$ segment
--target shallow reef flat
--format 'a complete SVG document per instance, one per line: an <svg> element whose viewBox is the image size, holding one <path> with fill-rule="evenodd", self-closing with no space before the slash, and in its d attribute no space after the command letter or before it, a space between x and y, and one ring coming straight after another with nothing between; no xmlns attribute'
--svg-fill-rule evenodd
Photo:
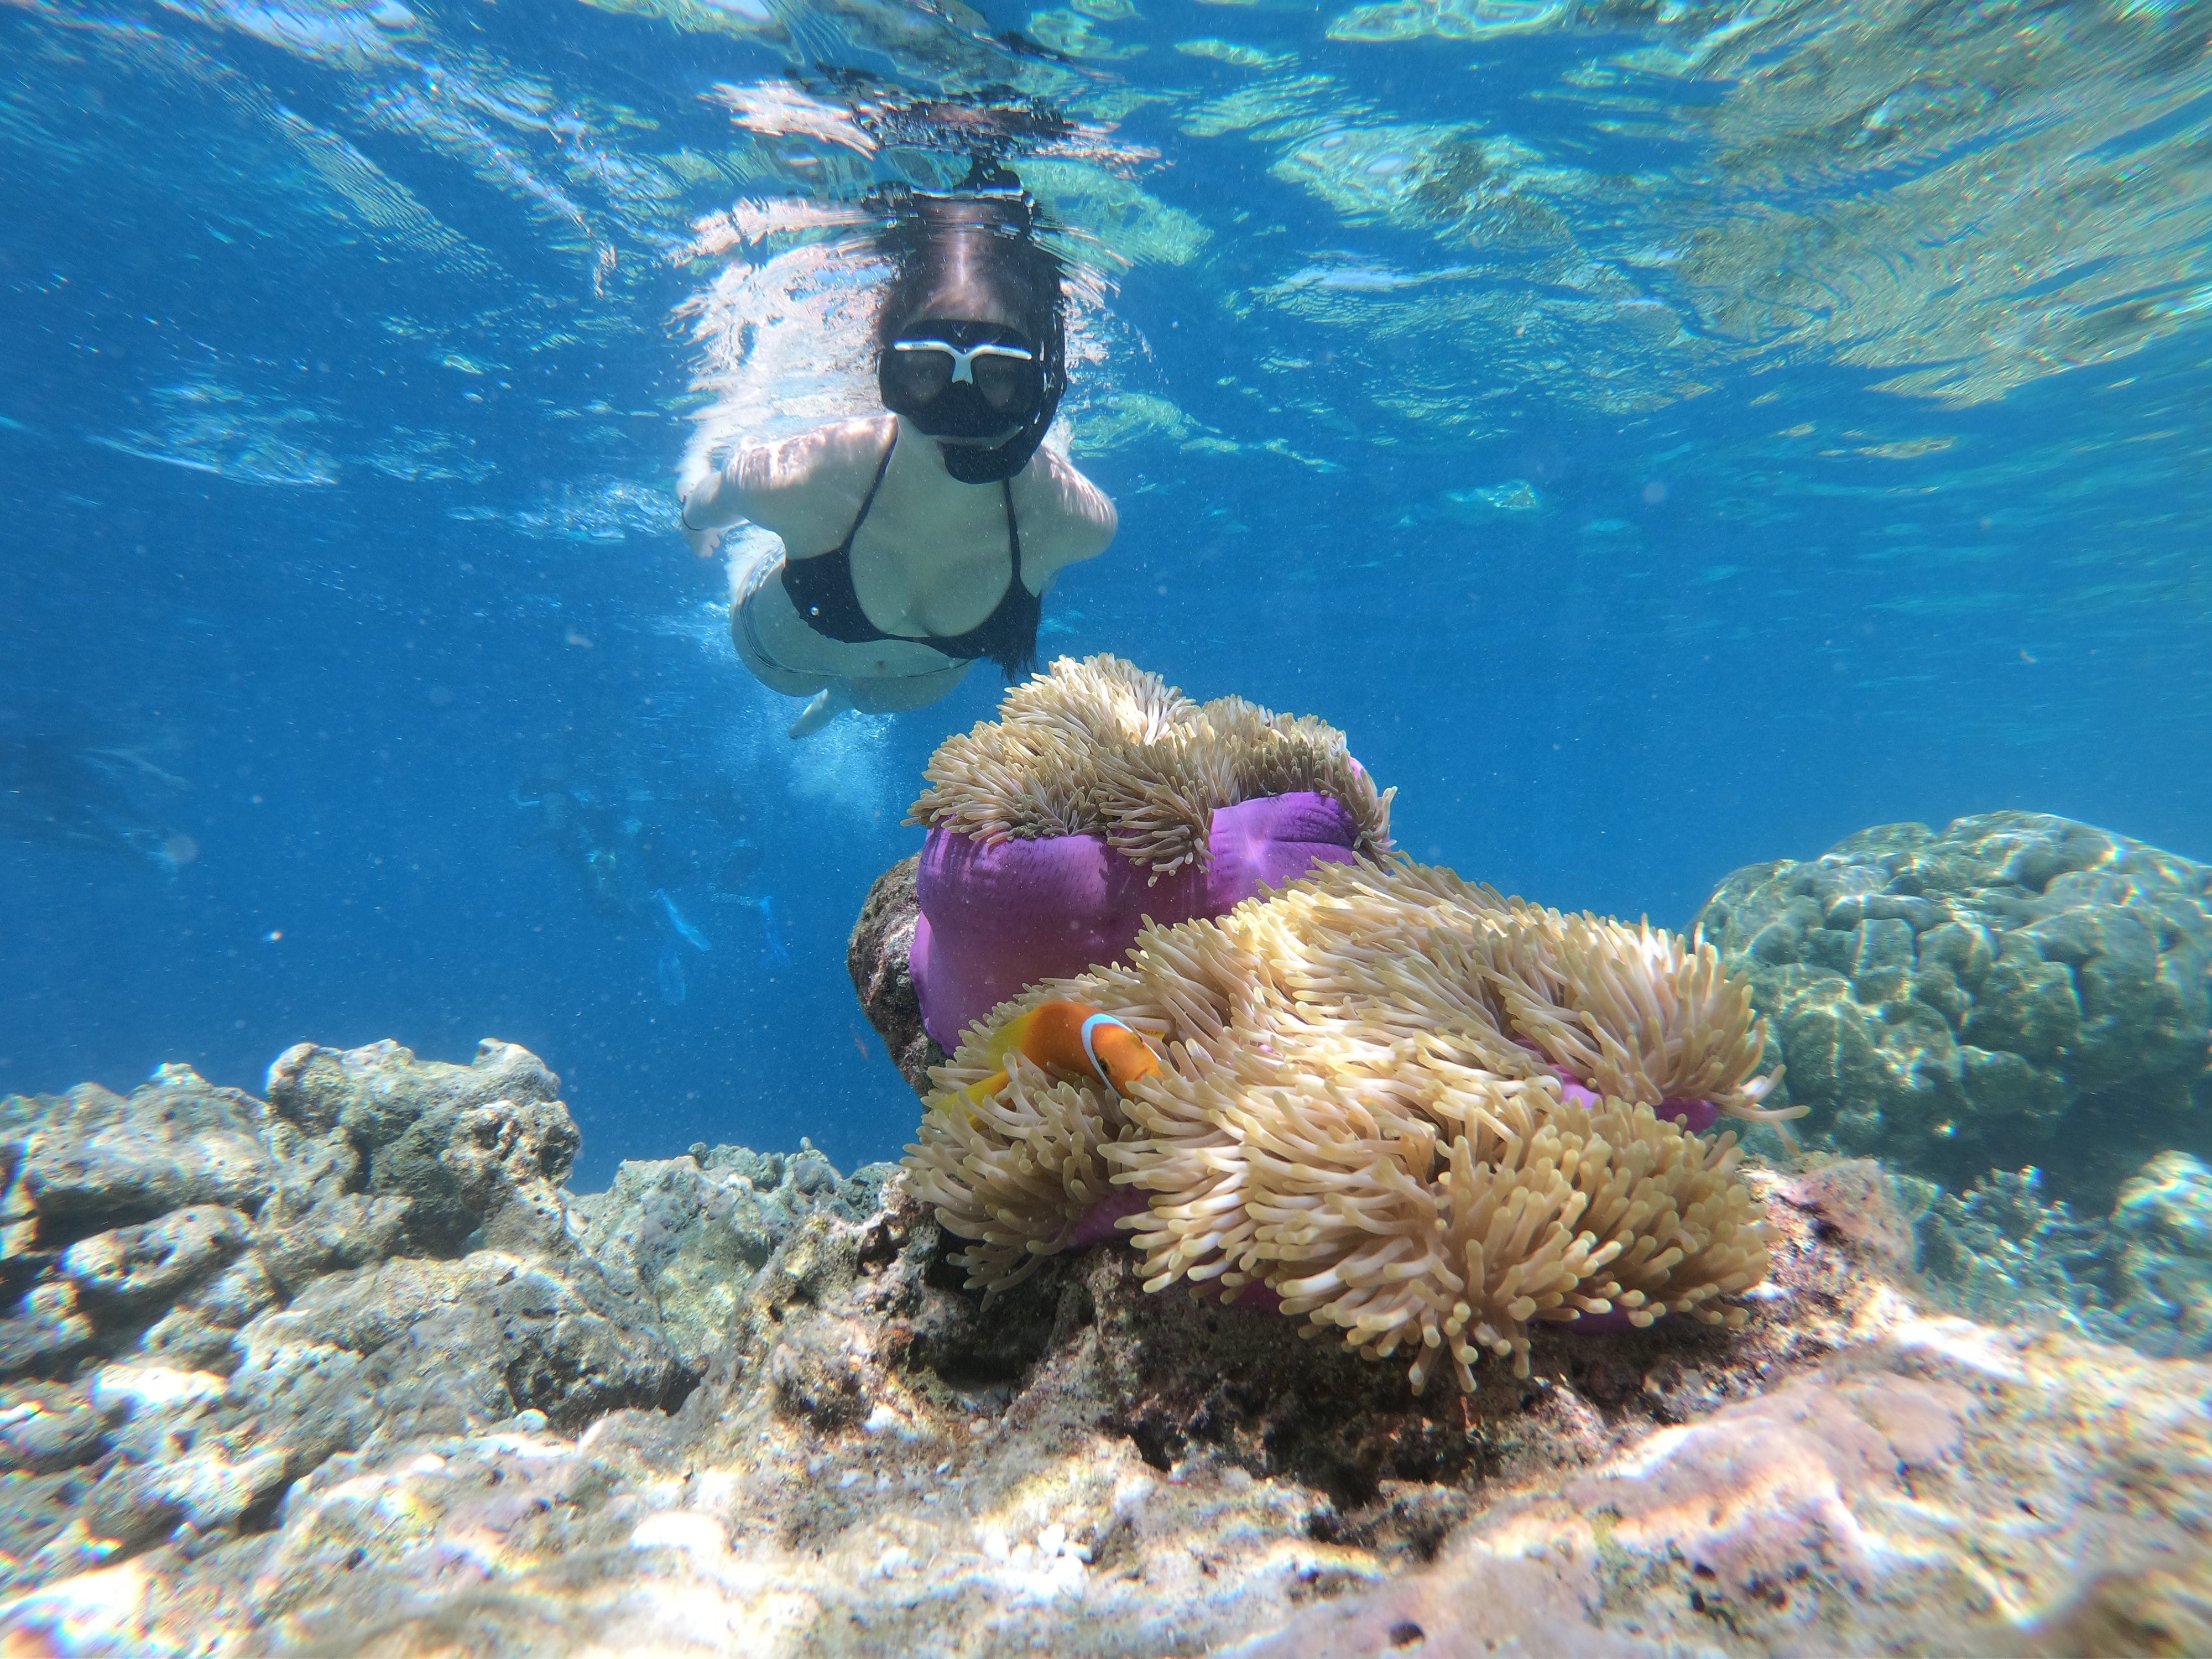
<svg viewBox="0 0 2212 1659"><path fill-rule="evenodd" d="M1144 1290L1125 1246L1067 1251L984 1310L891 1165L842 1175L819 1155L712 1148L623 1168L605 1194L566 1189L578 1139L552 1072L520 1048L488 1042L470 1066L423 1062L398 1045L290 1050L257 1097L170 1066L126 1099L93 1086L3 1104L9 1318L0 1329L0 1637L13 1650L154 1653L996 1655L1932 1652L2181 1653L2212 1648L2212 1365L1933 1312L1912 1283L1913 1218L1869 1159L1747 1171L1771 1224L1772 1269L1737 1332L1677 1319L1613 1334L1535 1329L1528 1377L1485 1362L1473 1392L1410 1393L1405 1372L1307 1341L1282 1317Z"/></svg>

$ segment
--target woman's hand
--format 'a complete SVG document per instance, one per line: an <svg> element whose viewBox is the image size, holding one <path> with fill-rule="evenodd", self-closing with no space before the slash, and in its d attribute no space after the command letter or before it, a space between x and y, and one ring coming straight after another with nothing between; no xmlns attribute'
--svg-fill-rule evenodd
<svg viewBox="0 0 2212 1659"><path fill-rule="evenodd" d="M891 438L890 416L848 421L817 428L777 442L746 445L716 465L679 483L680 529L693 551L704 558L720 550L726 528L744 520L779 538L801 557L836 546L860 509L869 484Z"/></svg>
<svg viewBox="0 0 2212 1659"><path fill-rule="evenodd" d="M679 529L696 556L710 559L718 552L729 521L726 515L718 514L719 498L722 493L725 474L720 469L679 493ZM714 521L719 515L725 519L720 524Z"/></svg>
<svg viewBox="0 0 2212 1659"><path fill-rule="evenodd" d="M714 557L717 553L726 533L726 527L695 528L687 520L682 526L681 534L695 555L702 559Z"/></svg>

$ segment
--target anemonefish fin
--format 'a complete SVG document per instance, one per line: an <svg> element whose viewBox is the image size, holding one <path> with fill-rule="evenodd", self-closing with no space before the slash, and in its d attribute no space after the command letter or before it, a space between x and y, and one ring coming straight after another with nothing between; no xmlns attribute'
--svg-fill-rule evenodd
<svg viewBox="0 0 2212 1659"><path fill-rule="evenodd" d="M1002 1062L1009 1053L1022 1044L1035 1021L1035 1011L1009 1020L992 1033L985 1044L985 1058L990 1061ZM1009 1072L1002 1064L999 1070L962 1090L961 1097L977 1107L1009 1082Z"/></svg>

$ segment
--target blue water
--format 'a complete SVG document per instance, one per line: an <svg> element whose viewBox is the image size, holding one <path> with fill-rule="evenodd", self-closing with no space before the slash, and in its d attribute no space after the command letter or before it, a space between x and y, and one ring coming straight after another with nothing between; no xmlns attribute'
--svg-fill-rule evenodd
<svg viewBox="0 0 2212 1659"><path fill-rule="evenodd" d="M674 535L672 483L698 416L806 425L806 397L864 392L794 313L744 310L832 234L798 222L888 179L948 183L963 156L866 140L850 107L995 89L1051 102L1076 130L1020 167L1101 280L1079 309L1073 453L1121 507L1121 539L1048 599L1047 653L1119 652L1203 698L1231 692L1334 721L1397 799L1407 850L1546 902L1684 922L1731 868L1817 851L1863 825L2022 806L2081 817L2202 859L2212 855L2212 74L2201 6L1614 6L1450 0L1369 7L1091 0L1083 9L688 0L356 5L9 0L0 12L0 1090L130 1084L164 1060L248 1086L289 1043L398 1041L453 1060L496 1035L547 1058L586 1135L581 1181L702 1139L818 1145L842 1164L896 1154L918 1114L852 998L844 941L871 879L920 842L902 820L934 744L992 711L1000 687L987 668L945 704L790 744L791 705L752 684L721 633L725 578ZM695 390L716 339L743 335L752 368ZM719 246L699 225L744 203L754 233ZM759 278L734 301L709 293L732 260Z"/></svg>

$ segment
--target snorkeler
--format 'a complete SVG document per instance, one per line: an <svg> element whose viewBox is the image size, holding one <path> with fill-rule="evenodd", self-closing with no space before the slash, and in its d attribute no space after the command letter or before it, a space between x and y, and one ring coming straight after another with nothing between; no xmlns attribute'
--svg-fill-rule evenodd
<svg viewBox="0 0 2212 1659"><path fill-rule="evenodd" d="M1013 678L1034 665L1042 598L1062 568L1103 552L1116 532L1116 512L1106 495L1057 451L1041 447L1066 386L1064 302L1060 258L1036 240L1035 207L1011 173L981 163L958 191L921 195L885 240L896 266L877 317L878 387L887 414L824 426L781 443L747 447L684 494L681 524L695 552L711 556L725 527L745 518L782 540L732 573L732 635L745 665L771 690L812 699L789 730L794 738L814 732L847 708L882 714L921 707L948 695L977 660L990 659Z"/></svg>

